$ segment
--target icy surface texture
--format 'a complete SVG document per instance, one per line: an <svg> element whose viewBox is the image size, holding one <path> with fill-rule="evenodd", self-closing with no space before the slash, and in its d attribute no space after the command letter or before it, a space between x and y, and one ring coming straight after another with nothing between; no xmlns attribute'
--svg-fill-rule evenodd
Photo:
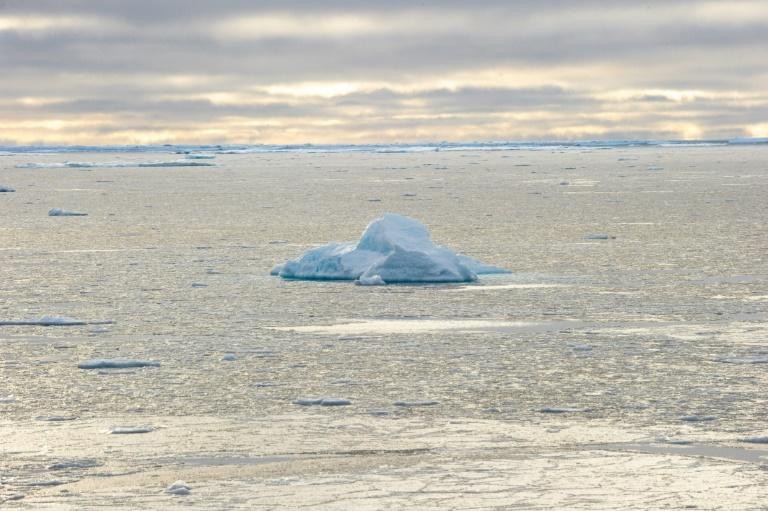
<svg viewBox="0 0 768 511"><path fill-rule="evenodd" d="M471 282L477 280L477 275L485 273L507 273L504 269L484 264L469 257L459 255L447 248L435 244L425 226L417 220L397 214L387 213L369 224L357 243L331 243L308 251L298 258L273 268L271 273L285 278L315 280L355 280L364 285L378 285L392 283L428 283Z"/></svg>

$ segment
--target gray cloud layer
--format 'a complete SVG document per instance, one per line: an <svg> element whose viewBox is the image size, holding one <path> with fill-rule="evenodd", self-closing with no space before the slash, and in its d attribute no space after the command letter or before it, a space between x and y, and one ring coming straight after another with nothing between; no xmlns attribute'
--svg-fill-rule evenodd
<svg viewBox="0 0 768 511"><path fill-rule="evenodd" d="M418 2L303 1L101 0L0 0L0 140L11 142L81 143L188 142L338 142L481 139L649 137L692 138L768 135L768 10L763 2L584 2L432 1Z"/></svg>

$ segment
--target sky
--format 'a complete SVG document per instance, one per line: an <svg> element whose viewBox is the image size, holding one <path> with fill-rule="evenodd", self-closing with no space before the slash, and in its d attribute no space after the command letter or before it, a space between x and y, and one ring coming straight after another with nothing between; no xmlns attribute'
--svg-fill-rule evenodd
<svg viewBox="0 0 768 511"><path fill-rule="evenodd" d="M0 144L90 144L222 143L267 144L610 139L690 139L768 137L768 1L666 1L464 0L420 1L288 0L0 0Z"/></svg>

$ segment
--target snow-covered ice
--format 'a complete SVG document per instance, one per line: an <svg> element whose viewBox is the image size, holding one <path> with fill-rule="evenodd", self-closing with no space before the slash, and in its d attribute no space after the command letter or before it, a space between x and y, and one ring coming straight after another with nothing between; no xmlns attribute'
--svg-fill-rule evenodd
<svg viewBox="0 0 768 511"><path fill-rule="evenodd" d="M356 280L365 285L396 283L430 283L471 282L477 280L477 274L496 273L507 273L505 269L485 264L467 256L461 256L447 248L434 244L426 227L417 220L397 214L387 213L369 224L357 243L352 242L340 243L334 242L309 250L298 258L274 267L270 273L289 279L324 280Z"/></svg>
<svg viewBox="0 0 768 511"><path fill-rule="evenodd" d="M53 208L48 211L48 216L86 216L89 214L81 212L59 208Z"/></svg>
<svg viewBox="0 0 768 511"><path fill-rule="evenodd" d="M147 367L159 367L161 362L147 360L131 359L93 359L78 363L78 368L83 369L126 368Z"/></svg>

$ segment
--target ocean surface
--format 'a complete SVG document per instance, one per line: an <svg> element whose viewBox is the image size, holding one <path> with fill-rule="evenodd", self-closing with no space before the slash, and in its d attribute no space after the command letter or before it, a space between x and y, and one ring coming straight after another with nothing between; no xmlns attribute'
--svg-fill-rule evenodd
<svg viewBox="0 0 768 511"><path fill-rule="evenodd" d="M755 509L764 504L768 470L768 143L736 141L449 144L378 146L302 146L0 147L0 189L0 224L0 506L10 509L261 509L313 507L317 509L554 509L615 509L642 508ZM357 286L352 283L285 280L268 275L272 267L328 241L356 241L368 223L386 211L423 221L436 242L513 273L483 276L474 284ZM188 483L188 496L163 491L177 479ZM54 207L86 216L48 216ZM88 369L93 359L120 363Z"/></svg>

